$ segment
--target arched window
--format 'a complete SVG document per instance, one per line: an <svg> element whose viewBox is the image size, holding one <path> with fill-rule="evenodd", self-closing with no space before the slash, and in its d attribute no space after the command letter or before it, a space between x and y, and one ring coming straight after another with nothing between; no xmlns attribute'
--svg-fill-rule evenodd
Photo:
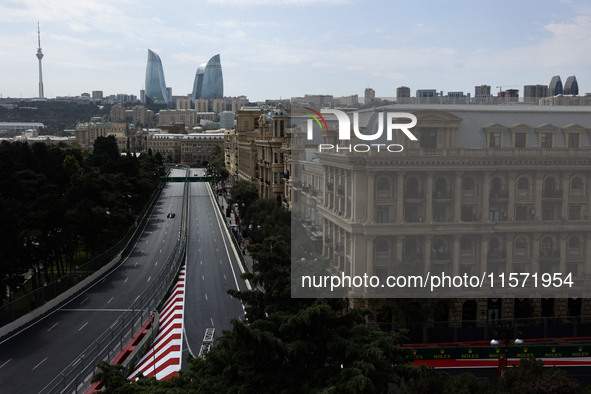
<svg viewBox="0 0 591 394"><path fill-rule="evenodd" d="M518 237L515 241L515 248L518 249L522 250L526 249L527 245L526 239L523 237Z"/></svg>
<svg viewBox="0 0 591 394"><path fill-rule="evenodd" d="M548 177L544 182L544 191L549 194L553 193L555 189L556 183L554 178L550 177Z"/></svg>
<svg viewBox="0 0 591 394"><path fill-rule="evenodd" d="M580 239L576 236L574 236L569 239L568 247L572 249L578 249L580 246Z"/></svg>
<svg viewBox="0 0 591 394"><path fill-rule="evenodd" d="M542 239L541 248L541 256L539 257L552 257L553 245L553 239L550 237L546 237Z"/></svg>
<svg viewBox="0 0 591 394"><path fill-rule="evenodd" d="M489 254L495 254L499 252L500 250L500 244L498 238L491 238L489 242Z"/></svg>
<svg viewBox="0 0 591 394"><path fill-rule="evenodd" d="M582 181L580 177L576 177L572 179L571 184L571 188L574 190L578 190L582 189Z"/></svg>
<svg viewBox="0 0 591 394"><path fill-rule="evenodd" d="M463 190L474 190L474 182L472 178L470 177L466 177L468 178L464 178L463 183Z"/></svg>
<svg viewBox="0 0 591 394"><path fill-rule="evenodd" d="M406 183L406 197L411 198L418 198L419 196L419 187L418 180L415 178L409 178Z"/></svg>
<svg viewBox="0 0 591 394"><path fill-rule="evenodd" d="M390 184L388 179L384 177L380 178L379 177L377 184L377 190L386 191L388 191L390 187Z"/></svg>
<svg viewBox="0 0 591 394"><path fill-rule="evenodd" d="M517 184L517 188L520 190L525 190L529 189L529 181L527 177L520 177Z"/></svg>
<svg viewBox="0 0 591 394"><path fill-rule="evenodd" d="M385 240L379 240L376 245L376 251L379 252L388 252L388 242Z"/></svg>
<svg viewBox="0 0 591 394"><path fill-rule="evenodd" d="M471 250L472 248L472 242L470 238L462 238L460 246L461 248L461 250Z"/></svg>
<svg viewBox="0 0 591 394"><path fill-rule="evenodd" d="M491 182L491 193L494 193L499 194L501 191L501 179L497 177L495 178L493 178Z"/></svg>
<svg viewBox="0 0 591 394"><path fill-rule="evenodd" d="M445 179L441 177L436 179L435 184L434 191L437 193L445 194L447 187L447 183Z"/></svg>
<svg viewBox="0 0 591 394"><path fill-rule="evenodd" d="M410 239L405 242L404 247L404 255L407 256L415 255L416 254L418 249L417 244L417 243L414 239Z"/></svg>

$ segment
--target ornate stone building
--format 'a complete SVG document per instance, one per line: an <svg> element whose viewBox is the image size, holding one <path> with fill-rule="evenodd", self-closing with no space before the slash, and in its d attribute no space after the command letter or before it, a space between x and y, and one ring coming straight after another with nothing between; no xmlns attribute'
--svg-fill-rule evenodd
<svg viewBox="0 0 591 394"><path fill-rule="evenodd" d="M476 275L507 272L537 274L572 273L578 293L573 295L563 288L530 301L542 316L591 315L591 305L587 299L586 282L591 273L591 110L582 107L495 106L397 105L374 110L361 111L359 126L363 134L374 134L378 130L379 118L387 112L409 112L417 116L418 124L411 130L418 140L412 142L399 131L392 141L379 140L371 142L402 144L405 149L399 153L373 149L367 153L325 148L315 154L319 161L302 162L300 209L304 218L320 215L322 219L323 253L331 260L335 269L349 275L374 275L383 279L396 273L396 263L414 264L422 272ZM516 305L525 299L509 288L501 298L457 298L449 318L468 320L486 319L492 316L507 318L516 316ZM358 140L338 141L337 130L323 133L324 143L344 145L368 142ZM318 190L322 197L312 202L310 190Z"/></svg>

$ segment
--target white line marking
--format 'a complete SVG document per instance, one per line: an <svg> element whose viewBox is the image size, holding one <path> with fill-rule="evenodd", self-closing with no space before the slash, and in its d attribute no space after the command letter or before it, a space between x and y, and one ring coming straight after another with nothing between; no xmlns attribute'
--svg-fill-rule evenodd
<svg viewBox="0 0 591 394"><path fill-rule="evenodd" d="M202 280L204 280L204 276L202 274Z"/></svg>
<svg viewBox="0 0 591 394"><path fill-rule="evenodd" d="M151 276L150 276L147 281L149 282L151 278Z"/></svg>
<svg viewBox="0 0 591 394"><path fill-rule="evenodd" d="M87 321L79 330L79 331L83 329L88 323Z"/></svg>
<svg viewBox="0 0 591 394"><path fill-rule="evenodd" d="M6 365L6 364L12 360L12 358L10 359L0 366L0 368L1 368Z"/></svg>
<svg viewBox="0 0 591 394"><path fill-rule="evenodd" d="M201 266L203 264L201 260L200 263Z"/></svg>
<svg viewBox="0 0 591 394"><path fill-rule="evenodd" d="M58 323L55 323L52 327L47 330L48 331L52 330L54 327L58 325Z"/></svg>
<svg viewBox="0 0 591 394"><path fill-rule="evenodd" d="M128 278L126 278L124 282L125 284L127 282Z"/></svg>
<svg viewBox="0 0 591 394"><path fill-rule="evenodd" d="M134 265L134 267L137 266L138 263L136 262Z"/></svg>
<svg viewBox="0 0 591 394"><path fill-rule="evenodd" d="M165 242L165 240L162 241Z"/></svg>
<svg viewBox="0 0 591 394"><path fill-rule="evenodd" d="M227 279L225 273L224 275L224 279Z"/></svg>
<svg viewBox="0 0 591 394"><path fill-rule="evenodd" d="M213 327L214 323L212 318L211 317L210 319Z"/></svg>
<svg viewBox="0 0 591 394"><path fill-rule="evenodd" d="M81 305L89 298L85 298L80 304Z"/></svg>
<svg viewBox="0 0 591 394"><path fill-rule="evenodd" d="M111 299L106 303L110 303L113 299L115 297L111 297Z"/></svg>
<svg viewBox="0 0 591 394"><path fill-rule="evenodd" d="M207 294L205 294L205 299L208 300Z"/></svg>
<svg viewBox="0 0 591 394"><path fill-rule="evenodd" d="M101 283L101 284L105 283L106 279L106 277Z"/></svg>
<svg viewBox="0 0 591 394"><path fill-rule="evenodd" d="M38 367L45 361L46 361L48 357L47 357L44 359L31 370L34 370Z"/></svg>
<svg viewBox="0 0 591 394"><path fill-rule="evenodd" d="M156 260L155 266L157 266L158 262Z"/></svg>
<svg viewBox="0 0 591 394"><path fill-rule="evenodd" d="M162 253L162 249L161 249L159 253Z"/></svg>

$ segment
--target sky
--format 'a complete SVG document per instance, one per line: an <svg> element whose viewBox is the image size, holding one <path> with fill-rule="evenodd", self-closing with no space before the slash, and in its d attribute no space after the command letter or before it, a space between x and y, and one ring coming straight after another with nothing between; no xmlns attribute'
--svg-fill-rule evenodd
<svg viewBox="0 0 591 394"><path fill-rule="evenodd" d="M107 95L121 93L138 95L144 85L148 47L161 57L167 86L172 87L173 95L185 95L191 93L197 67L216 54L221 56L225 96L245 95L252 101L318 94L330 94L336 97L358 94L362 98L366 87L374 88L377 97L394 97L398 86L409 86L414 97L416 89L435 89L442 92L461 91L474 95L474 85L490 84L495 95L499 87L523 89L523 85L549 83L553 75L560 75L564 84L569 75L576 75L581 93L591 92L589 69L591 59L591 5L588 1L500 0L459 1L427 0L406 1L318 0L34 0L0 0L0 96L5 97L38 97L37 21L41 29L45 97L74 96L100 89Z"/></svg>

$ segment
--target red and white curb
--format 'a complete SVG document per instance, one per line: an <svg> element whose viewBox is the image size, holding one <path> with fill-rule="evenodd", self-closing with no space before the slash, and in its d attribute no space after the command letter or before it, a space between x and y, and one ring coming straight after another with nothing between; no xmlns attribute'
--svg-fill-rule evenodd
<svg viewBox="0 0 591 394"><path fill-rule="evenodd" d="M137 373L142 372L143 376L150 377L154 376L159 380L167 379L177 375L181 367L182 351L183 329L183 317L185 290L185 267L182 266L177 283L172 292L169 298L162 309L159 321L159 332L154 342L140 361L127 378L133 380L137 379Z"/></svg>

